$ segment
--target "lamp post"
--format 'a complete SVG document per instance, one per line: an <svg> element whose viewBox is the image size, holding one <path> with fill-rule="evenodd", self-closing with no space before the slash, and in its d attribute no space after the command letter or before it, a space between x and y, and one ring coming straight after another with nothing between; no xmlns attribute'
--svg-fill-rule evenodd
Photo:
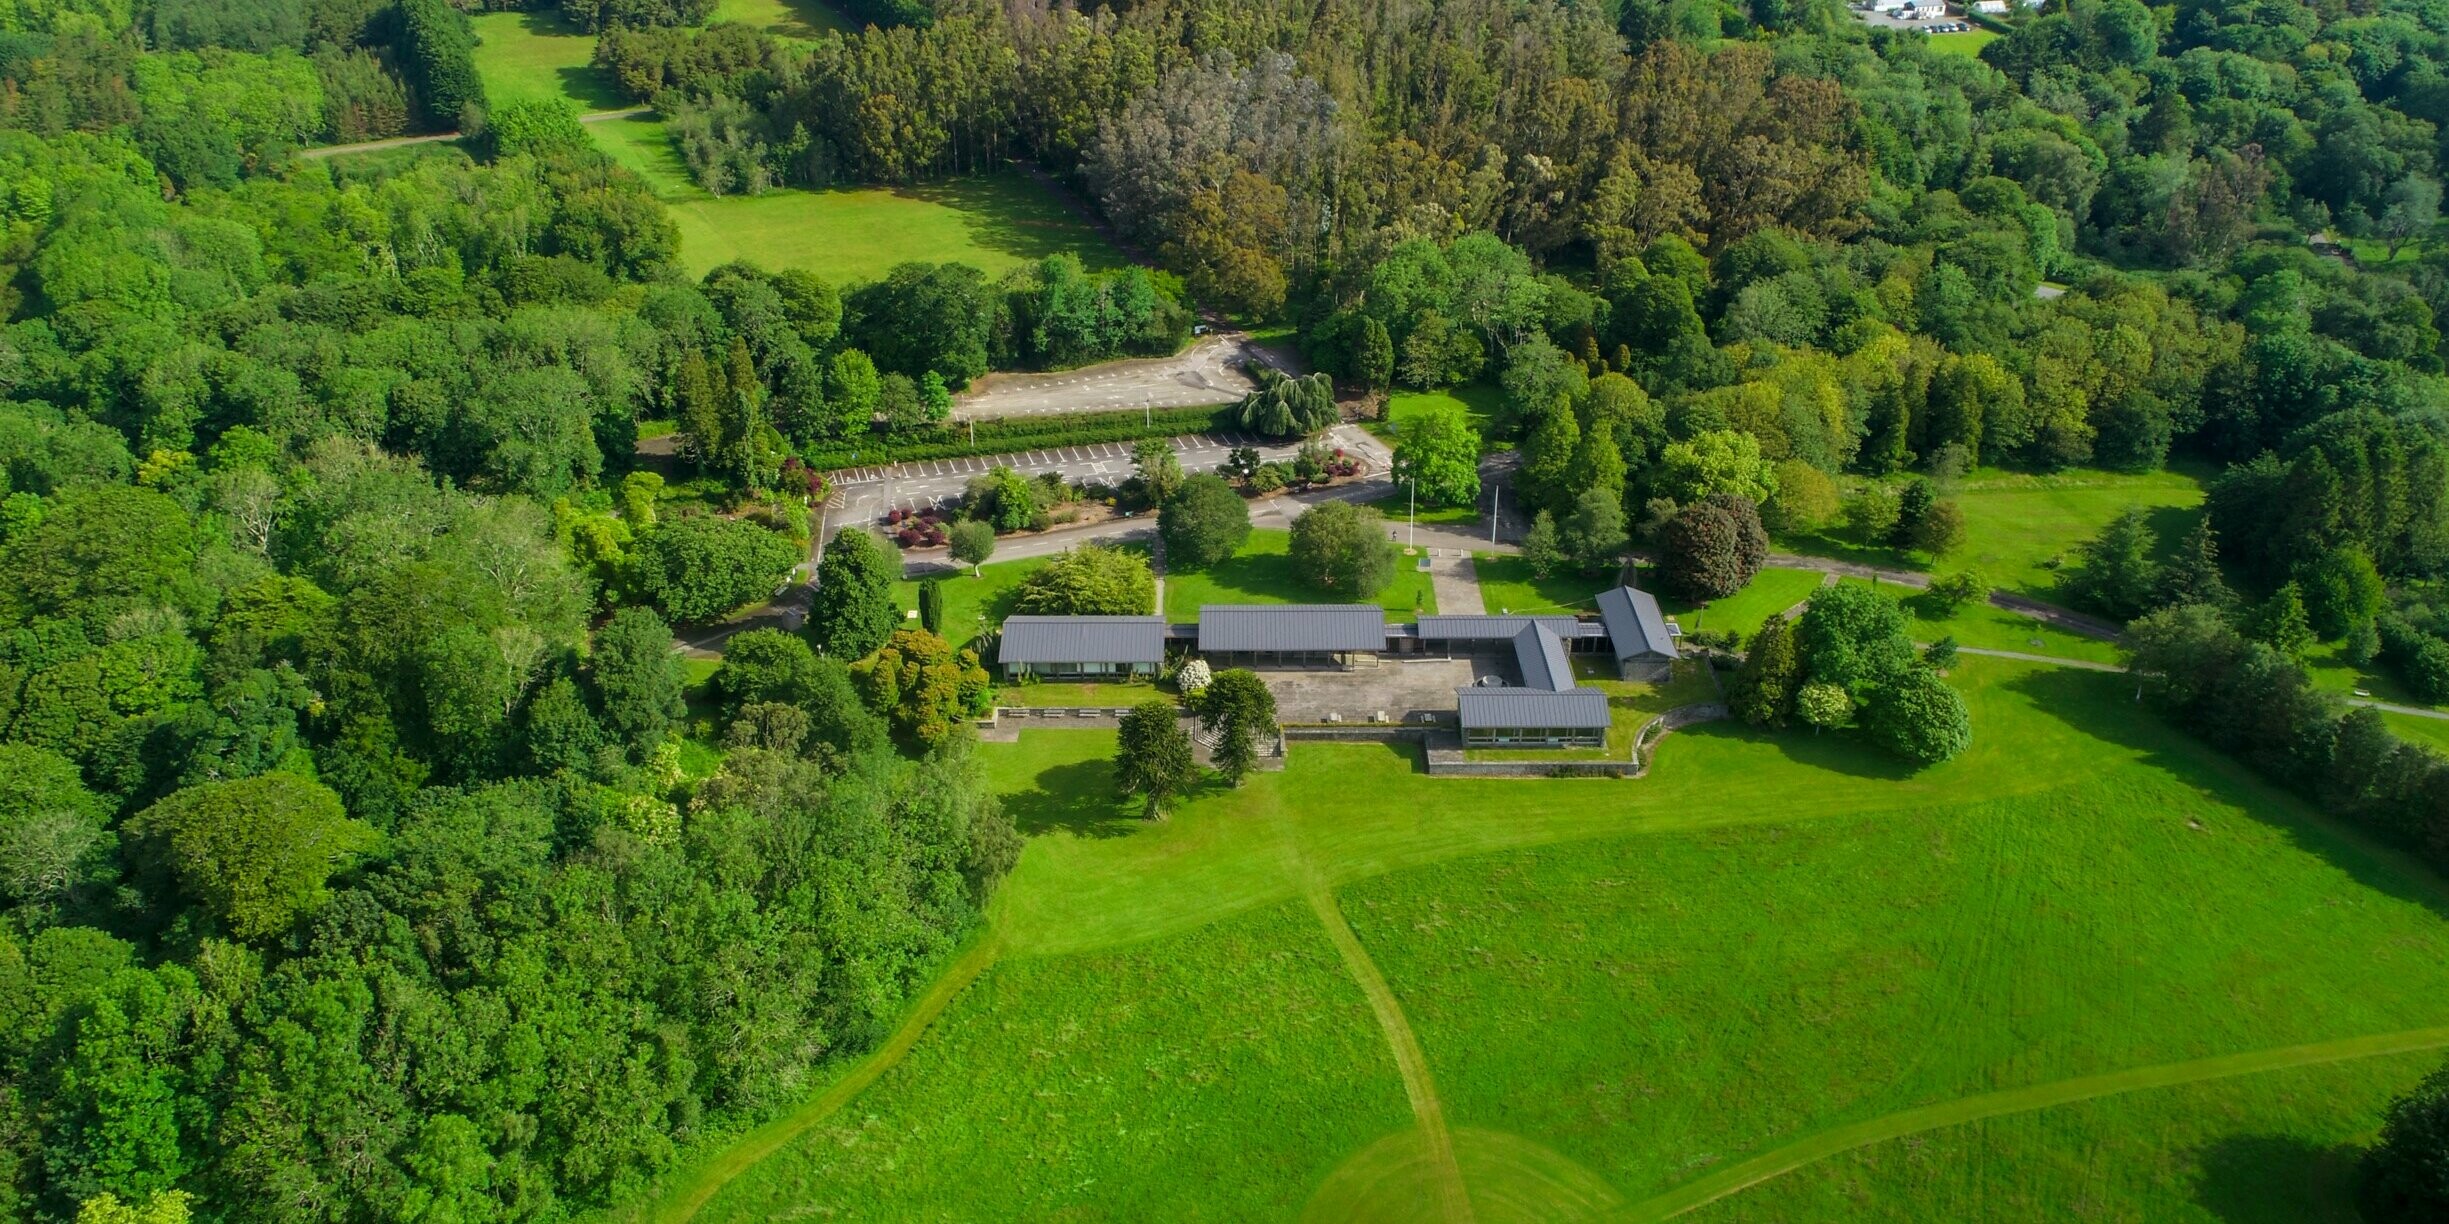
<svg viewBox="0 0 2449 1224"><path fill-rule="evenodd" d="M1417 484L1416 475L1406 479L1410 490L1410 498L1409 525L1407 533L1407 547L1416 550L1417 502Z"/></svg>

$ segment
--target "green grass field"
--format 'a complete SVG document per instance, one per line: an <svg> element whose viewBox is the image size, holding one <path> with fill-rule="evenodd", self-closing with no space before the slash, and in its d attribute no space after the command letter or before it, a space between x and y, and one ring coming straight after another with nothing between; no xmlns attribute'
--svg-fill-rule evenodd
<svg viewBox="0 0 2449 1224"><path fill-rule="evenodd" d="M820 0L719 0L710 22L740 22L779 38L811 40L829 32L856 32L857 26L850 18Z"/></svg>
<svg viewBox="0 0 2449 1224"><path fill-rule="evenodd" d="M970 644L979 634L996 629L1010 612L1020 582L1054 558L1047 556L986 563L974 578L969 571L939 574L945 595L944 636L956 647ZM916 610L919 580L905 579L894 583L893 598L897 607L905 611ZM1144 545L1125 543L1113 546L1145 555Z"/></svg>
<svg viewBox="0 0 2449 1224"><path fill-rule="evenodd" d="M2272 1049L2387 1034L2391 1051L2449 1044L2449 899L2438 880L2342 833L2136 709L2117 677L1969 659L1954 676L1974 714L1975 746L1949 765L1909 773L1842 736L1774 735L1713 723L1668 738L1649 777L1633 782L1431 780L1404 748L1301 743L1285 772L1203 792L1159 823L1112 793L1110 733L1037 731L981 751L1030 845L991 909L998 961L861 1094L712 1195L698 1220L967 1218L988 1213L1110 1219L1430 1219L1435 1187L1458 1180L1481 1219L1560 1218L1579 1206L1642 1220L1720 1189L1759 1156L1785 1173L1702 1207L1696 1220L2029 1218L2072 1211L2102 1218L2276 1220L2336 1217L2340 1146L2368 1139L2379 1103L2440 1060L2410 1053L2208 1080L2194 1060L2254 1053L2225 1071L2288 1066Z"/></svg>
<svg viewBox="0 0 2449 1224"><path fill-rule="evenodd" d="M1010 172L908 187L812 191L782 188L754 196L712 196L697 186L658 117L647 115L587 123L589 133L612 159L641 176L664 202L681 234L683 262L692 275L743 257L767 267L804 267L838 284L879 279L891 266L910 261L970 263L992 277L1067 250L1095 269L1120 267L1124 259L1085 221L1023 174ZM476 16L477 67L494 102L561 97L585 113L633 106L592 63L595 40L548 12L499 12ZM816 0L724 0L718 18L748 22L787 37L809 38L848 21Z"/></svg>
<svg viewBox="0 0 2449 1224"><path fill-rule="evenodd" d="M1472 427L1480 432L1485 443L1502 398L1502 392L1493 385L1475 384L1446 391L1392 393L1388 398L1383 419L1372 423L1373 431L1391 440L1405 418L1439 407L1456 407L1462 409Z"/></svg>
<svg viewBox="0 0 2449 1224"><path fill-rule="evenodd" d="M610 77L592 66L596 38L565 22L557 11L514 12L508 11L473 15L471 25L479 39L474 59L489 100L496 105L512 101L568 99L583 112L621 109L635 104L620 94Z"/></svg>
<svg viewBox="0 0 2449 1224"><path fill-rule="evenodd" d="M1347 601L1310 587L1293 577L1288 556L1289 531L1255 529L1235 555L1204 571L1173 571L1166 577L1163 613L1174 622L1195 621L1199 607L1208 604L1336 603ZM1430 576L1413 568L1414 558L1400 558L1396 576L1374 600L1397 619L1408 619L1416 610L1434 613L1436 606Z"/></svg>
<svg viewBox="0 0 2449 1224"><path fill-rule="evenodd" d="M1512 554L1474 553L1474 566L1481 585L1483 602L1488 613L1572 613L1595 612L1594 595L1613 584L1613 576L1591 577L1567 568L1541 579L1520 556Z"/></svg>
<svg viewBox="0 0 2449 1224"><path fill-rule="evenodd" d="M1399 526L1412 521L1415 513L1417 523L1424 525L1484 527L1479 505L1449 506L1418 505L1416 509L1407 489L1399 486L1394 494L1366 503L1377 509L1392 523Z"/></svg>
<svg viewBox="0 0 2449 1224"><path fill-rule="evenodd" d="M1698 604L1670 595L1652 569L1644 567L1638 584L1658 595L1662 611L1674 618L1685 632L1734 632L1748 640L1768 619L1807 600L1821 584L1822 576L1816 571L1773 568L1763 569L1745 588L1730 596Z"/></svg>
<svg viewBox="0 0 2449 1224"><path fill-rule="evenodd" d="M666 203L681 231L684 261L694 274L739 257L767 266L807 268L836 283L876 280L897 263L912 261L970 263L994 278L1013 268L1069 250L1093 270L1120 267L1124 259L1076 215L1026 177L1014 171L910 187L806 191L782 188L756 196L709 197L690 189L666 195Z"/></svg>
<svg viewBox="0 0 2449 1224"><path fill-rule="evenodd" d="M1933 51L1938 53L1971 57L1977 56L1982 48L2000 36L1994 31L1978 28L1968 31L1931 35L1926 36Z"/></svg>
<svg viewBox="0 0 2449 1224"><path fill-rule="evenodd" d="M1994 586L2044 600L2064 601L2057 588L2059 572L2074 560L2076 546L2097 535L2110 520L2129 507L2144 509L2166 555L2172 551L2200 515L2203 482L2190 472L2167 471L2136 475L2085 470L2039 475L1982 469L1962 481L1953 496L1963 509L1967 526L1964 544L1938 560L1886 546L1865 544L1841 529L1810 536L1777 538L1777 547L1796 553L1837 557L1875 565L1943 573L1978 568Z"/></svg>
<svg viewBox="0 0 2449 1224"><path fill-rule="evenodd" d="M1947 616L1936 616L1928 601L1917 593L1890 583L1879 588L1902 603L1911 620L1909 631L1915 642L1927 643L1952 635L1960 646L2005 651L2090 662L2113 663L2121 661L2115 644L2065 631L2040 620L1984 603L1964 606ZM1852 585L1864 585L1866 580L1848 577L1839 581Z"/></svg>
<svg viewBox="0 0 2449 1224"><path fill-rule="evenodd" d="M801 1143L756 1167L700 1217L707 1220L1265 1219L1290 1217L1343 1153L1406 1121L1405 1098L1366 1004L1306 906L1282 902L1190 934L1085 957L1005 960L970 988L902 1065Z"/></svg>

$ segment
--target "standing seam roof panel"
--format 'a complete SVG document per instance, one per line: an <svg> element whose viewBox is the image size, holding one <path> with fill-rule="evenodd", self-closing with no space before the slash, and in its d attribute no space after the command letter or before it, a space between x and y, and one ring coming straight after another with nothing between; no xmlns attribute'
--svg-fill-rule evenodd
<svg viewBox="0 0 2449 1224"><path fill-rule="evenodd" d="M1110 616L1018 615L1006 618L996 660L1001 663L1163 663L1165 651L1166 622L1161 616Z"/></svg>
<svg viewBox="0 0 2449 1224"><path fill-rule="evenodd" d="M1383 609L1375 605L1204 605L1200 612L1198 643L1200 651L1323 652L1384 651L1388 631Z"/></svg>
<svg viewBox="0 0 2449 1224"><path fill-rule="evenodd" d="M1597 605L1610 637L1613 652L1620 661L1640 657L1678 658L1677 646L1654 595L1631 587L1618 587L1598 594Z"/></svg>

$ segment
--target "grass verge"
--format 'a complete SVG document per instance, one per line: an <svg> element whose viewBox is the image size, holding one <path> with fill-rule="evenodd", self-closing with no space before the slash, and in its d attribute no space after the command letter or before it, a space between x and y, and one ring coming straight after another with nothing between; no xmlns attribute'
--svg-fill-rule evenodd
<svg viewBox="0 0 2449 1224"><path fill-rule="evenodd" d="M1264 529L1254 530L1233 556L1202 571L1177 571L1167 574L1163 614L1176 623L1196 620L1199 607L1206 604L1346 603L1295 578L1288 555L1290 532ZM1416 611L1435 613L1436 603L1430 576L1413 567L1414 558L1400 558L1395 578L1372 600L1397 619L1409 619Z"/></svg>

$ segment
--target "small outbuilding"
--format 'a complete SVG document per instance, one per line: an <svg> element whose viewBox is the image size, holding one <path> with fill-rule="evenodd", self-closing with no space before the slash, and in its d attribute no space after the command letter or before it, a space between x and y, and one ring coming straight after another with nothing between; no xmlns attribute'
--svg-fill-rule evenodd
<svg viewBox="0 0 2449 1224"><path fill-rule="evenodd" d="M1165 659L1166 622L1162 616L1100 616L1016 615L1005 619L997 658L1006 679L1033 677L1048 679L1101 680L1154 676Z"/></svg>
<svg viewBox="0 0 2449 1224"><path fill-rule="evenodd" d="M1679 658L1676 637L1654 596L1637 588L1622 586L1602 592L1595 599L1622 679L1649 682L1663 682L1671 677L1673 664Z"/></svg>

